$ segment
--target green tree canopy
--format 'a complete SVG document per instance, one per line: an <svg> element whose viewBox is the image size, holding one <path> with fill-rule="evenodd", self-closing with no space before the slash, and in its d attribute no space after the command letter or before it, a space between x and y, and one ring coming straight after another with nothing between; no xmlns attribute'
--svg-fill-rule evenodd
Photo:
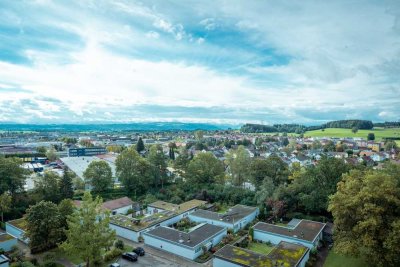
<svg viewBox="0 0 400 267"><path fill-rule="evenodd" d="M232 149L226 154L226 158L225 163L229 166L229 170L232 180L232 184L238 186L243 186L245 182L249 180L250 163L251 161L250 156L245 147L241 145L236 149Z"/></svg>
<svg viewBox="0 0 400 267"><path fill-rule="evenodd" d="M139 137L136 145L136 149L138 153L139 153L145 150L145 146L141 137Z"/></svg>
<svg viewBox="0 0 400 267"><path fill-rule="evenodd" d="M189 164L187 173L186 174L186 179L191 182L195 184L208 184L213 183L221 178L224 174L224 168L223 163L216 158L211 152L201 153L197 154Z"/></svg>
<svg viewBox="0 0 400 267"><path fill-rule="evenodd" d="M338 252L351 255L366 257L369 262L376 266L384 266L391 267L400 266L400 256L399 252L400 237L400 166L388 166L383 170L369 170L365 171L353 170L348 174L344 176L342 181L338 184L336 193L330 199L329 210L332 212L334 220L334 232L335 248Z"/></svg>
<svg viewBox="0 0 400 267"><path fill-rule="evenodd" d="M127 191L129 192L133 192L137 189L137 192L145 192L149 187L151 183L152 179L152 171L150 163L146 159L142 158L134 148L130 148L125 150L117 157L116 162L116 174L119 178Z"/></svg>
<svg viewBox="0 0 400 267"><path fill-rule="evenodd" d="M59 188L60 184L60 177L54 172L50 171L46 171L43 176L44 177L38 177L35 182L35 186L34 190L35 194L39 200L52 201L50 202L58 203L61 199Z"/></svg>
<svg viewBox="0 0 400 267"><path fill-rule="evenodd" d="M22 163L23 163L21 159L15 158L10 158L0 157L0 195L7 191L11 193L12 196L14 196L16 192L24 191L25 179L26 181L26 170L21 167Z"/></svg>
<svg viewBox="0 0 400 267"><path fill-rule="evenodd" d="M28 208L26 218L27 224L26 237L29 238L29 244L30 248L33 253L44 251L54 247L61 241L62 241L63 231L64 230L61 225L61 217L57 205L51 202L45 201L41 201L35 205Z"/></svg>
<svg viewBox="0 0 400 267"><path fill-rule="evenodd" d="M373 133L368 133L367 137L367 141L368 140L372 141L375 140L375 134Z"/></svg>
<svg viewBox="0 0 400 267"><path fill-rule="evenodd" d="M95 192L103 192L111 187L113 183L112 176L112 172L111 168L107 162L102 160L98 160L96 161L92 161L84 172L83 175L85 179L85 182L90 184L93 188L94 193Z"/></svg>
<svg viewBox="0 0 400 267"><path fill-rule="evenodd" d="M11 195L7 192L4 192L4 193L0 195L0 206L1 220L3 223L4 219L4 213L8 212L11 210L12 204L12 199Z"/></svg>
<svg viewBox="0 0 400 267"><path fill-rule="evenodd" d="M109 212L101 209L102 200L98 197L93 199L89 192L85 192L81 206L67 219L68 227L66 231L67 240L61 244L61 247L67 254L75 256L85 260L87 267L89 267L92 262L101 258L101 251L110 247L111 247L115 240L115 230L109 229L110 216Z"/></svg>
<svg viewBox="0 0 400 267"><path fill-rule="evenodd" d="M163 149L161 145L157 144L150 147L148 158L148 160L152 166L153 176L154 177L153 184L158 187L161 183L162 188L166 177L166 168L167 170L166 158L164 154Z"/></svg>
<svg viewBox="0 0 400 267"><path fill-rule="evenodd" d="M61 176L60 185L60 195L61 199L72 199L73 195L74 195L73 186L72 175L70 171L66 169L64 169L64 172L62 178Z"/></svg>

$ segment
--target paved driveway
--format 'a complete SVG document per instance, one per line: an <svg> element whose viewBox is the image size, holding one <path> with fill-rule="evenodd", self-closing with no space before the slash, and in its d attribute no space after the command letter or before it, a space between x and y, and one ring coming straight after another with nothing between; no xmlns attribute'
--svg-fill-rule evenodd
<svg viewBox="0 0 400 267"><path fill-rule="evenodd" d="M139 257L138 261L134 262L131 262L121 258L117 262L122 266L120 267L138 266L142 267L149 266L153 267L170 266L180 266L182 265L175 264L171 261L166 260L150 254L147 254L144 256Z"/></svg>

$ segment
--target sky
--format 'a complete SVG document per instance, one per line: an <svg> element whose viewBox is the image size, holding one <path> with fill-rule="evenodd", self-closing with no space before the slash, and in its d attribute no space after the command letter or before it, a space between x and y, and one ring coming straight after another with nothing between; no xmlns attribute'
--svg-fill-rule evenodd
<svg viewBox="0 0 400 267"><path fill-rule="evenodd" d="M33 123L82 123L170 121L232 124L247 123L293 123L316 124L339 119L367 119L375 121L400 121L400 1L339 0L335 1L287 1L187 0L183 1L85 0L56 1L46 0L0 1L0 122Z"/></svg>

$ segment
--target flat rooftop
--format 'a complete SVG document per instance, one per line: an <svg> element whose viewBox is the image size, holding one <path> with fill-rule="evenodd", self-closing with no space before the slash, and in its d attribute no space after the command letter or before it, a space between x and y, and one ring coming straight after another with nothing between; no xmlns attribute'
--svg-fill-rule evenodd
<svg viewBox="0 0 400 267"><path fill-rule="evenodd" d="M255 212L256 212L257 208L243 205L235 205L234 207L230 208L227 212L223 213L223 214L211 211L205 210L198 210L190 214L193 216L216 221L221 221L233 224L235 222L237 222L251 214Z"/></svg>
<svg viewBox="0 0 400 267"><path fill-rule="evenodd" d="M179 214L171 211L162 211L140 219L130 218L130 217L118 214L110 217L110 223L138 232L168 219L178 215Z"/></svg>
<svg viewBox="0 0 400 267"><path fill-rule="evenodd" d="M16 238L6 233L0 233L0 243L3 242L14 239Z"/></svg>
<svg viewBox="0 0 400 267"><path fill-rule="evenodd" d="M97 156L84 156L80 157L64 157L60 159L65 165L79 177L83 180L84 178L83 174L91 162L101 160L103 160L108 163L108 164L111 168L113 177L115 177L116 169L116 165L112 162L108 160L106 160Z"/></svg>
<svg viewBox="0 0 400 267"><path fill-rule="evenodd" d="M322 231L326 224L318 222L307 220L302 220L295 226L287 226L289 227L275 225L262 222L258 222L254 227L254 230L257 230L274 234L282 235L290 238L294 238L311 242L316 238L318 234Z"/></svg>
<svg viewBox="0 0 400 267"><path fill-rule="evenodd" d="M225 230L225 228L219 226L208 224L204 224L187 233L171 228L162 226L145 233L145 234L156 238L165 240L179 245L186 246L193 248L200 244L209 238Z"/></svg>
<svg viewBox="0 0 400 267"><path fill-rule="evenodd" d="M206 204L208 202L200 200L195 199L179 204L180 205L167 202L161 201L157 201L150 204L148 206L160 209L182 213L187 211L201 206Z"/></svg>
<svg viewBox="0 0 400 267"><path fill-rule="evenodd" d="M226 245L215 253L214 257L222 259L241 266L250 267L273 267L277 266L292 267L297 267L298 264L307 252L308 248L304 246L290 243L282 241L267 255L254 252L250 250L230 245Z"/></svg>
<svg viewBox="0 0 400 267"><path fill-rule="evenodd" d="M27 225L26 220L23 218L19 218L21 219L11 220L13 221L8 221L7 223L24 231L26 231Z"/></svg>

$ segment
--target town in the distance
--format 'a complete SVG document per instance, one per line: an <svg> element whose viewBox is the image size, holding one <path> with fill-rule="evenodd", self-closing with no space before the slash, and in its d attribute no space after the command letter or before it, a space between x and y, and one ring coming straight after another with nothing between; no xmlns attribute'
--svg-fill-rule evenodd
<svg viewBox="0 0 400 267"><path fill-rule="evenodd" d="M295 124L278 124L274 125L246 124L238 128L178 130L130 130L128 123L121 129L88 129L55 127L46 130L28 129L14 124L15 130L0 130L0 266L211 266L286 267L359 266L398 266L400 237L400 122L375 123L363 120L343 120L328 122L319 126L307 126Z"/></svg>

